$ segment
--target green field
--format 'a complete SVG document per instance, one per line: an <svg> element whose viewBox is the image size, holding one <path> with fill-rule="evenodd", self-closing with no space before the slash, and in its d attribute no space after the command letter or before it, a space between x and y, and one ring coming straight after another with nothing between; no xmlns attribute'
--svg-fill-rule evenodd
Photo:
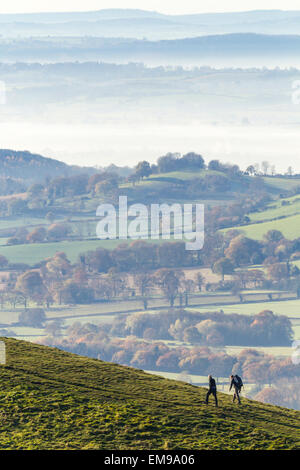
<svg viewBox="0 0 300 470"><path fill-rule="evenodd" d="M262 211L249 214L251 222L257 222L264 221L273 220L280 217L290 217L296 215L300 213L300 196L298 195L290 198L280 199L268 205L266 209ZM282 205L282 201L288 204L289 205Z"/></svg>
<svg viewBox="0 0 300 470"><path fill-rule="evenodd" d="M47 258L52 257L58 252L64 252L72 263L78 261L78 255L81 253L96 249L100 247L111 249L115 248L119 244L125 242L118 240L83 240L81 241L64 241L51 243L31 244L8 246L0 246L0 254L4 255L11 263L25 263L31 265L33 265Z"/></svg>
<svg viewBox="0 0 300 470"><path fill-rule="evenodd" d="M300 236L300 195L297 195L289 197L276 199L267 205L264 210L259 211L247 214L251 221L251 224L228 228L220 231L225 232L232 229L241 230L245 235L254 239L262 240L265 234L270 230L280 230L287 239L294 239ZM279 190L291 191L295 187L300 185L300 179L291 179L276 177L273 178L265 177L264 180L269 187Z"/></svg>
<svg viewBox="0 0 300 470"><path fill-rule="evenodd" d="M170 180L171 183L173 181L171 180L179 181L183 181L192 180L196 178L203 178L208 175L219 175L224 176L224 173L218 171L210 170L190 171L186 170L184 171L177 171L165 173L161 173L157 175L150 175L149 179L152 180L160 181L161 180L166 181Z"/></svg>
<svg viewBox="0 0 300 470"><path fill-rule="evenodd" d="M248 237L259 240L262 240L265 234L270 230L279 230L286 238L291 240L300 237L300 214L298 214L293 216L276 220L267 221L265 222L246 225L228 228L221 231L225 232L229 231L227 230L237 229L241 231Z"/></svg>
<svg viewBox="0 0 300 470"><path fill-rule="evenodd" d="M186 449L228 450L263 449L300 449L299 425L300 417L299 412L243 399L242 407L232 403L229 396L219 393L219 408L204 405L205 389L151 375L135 369L77 356L57 350L10 339L5 339L7 350L7 364L0 369L1 384L0 399L2 410L0 424L0 446L1 450L16 449L95 449L120 450L143 449L151 450Z"/></svg>

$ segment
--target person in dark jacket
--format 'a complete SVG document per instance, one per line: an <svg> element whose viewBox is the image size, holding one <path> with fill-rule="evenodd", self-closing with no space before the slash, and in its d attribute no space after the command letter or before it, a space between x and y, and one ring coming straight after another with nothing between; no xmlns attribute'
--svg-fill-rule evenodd
<svg viewBox="0 0 300 470"><path fill-rule="evenodd" d="M210 374L208 378L209 380L209 389L206 396L206 404L208 404L209 396L212 394L214 396L215 400L215 405L218 406L217 391L216 383L214 378L213 378Z"/></svg>
<svg viewBox="0 0 300 470"><path fill-rule="evenodd" d="M238 399L238 403L241 404L240 395L242 385L240 383L236 376L231 375L230 380L231 378L231 381L229 391L231 391L233 387L234 389L233 401L234 403L236 399Z"/></svg>

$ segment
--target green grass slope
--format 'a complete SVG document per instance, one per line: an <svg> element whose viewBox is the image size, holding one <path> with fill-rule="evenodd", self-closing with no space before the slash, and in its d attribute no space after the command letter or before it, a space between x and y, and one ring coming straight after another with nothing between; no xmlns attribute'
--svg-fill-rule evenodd
<svg viewBox="0 0 300 470"><path fill-rule="evenodd" d="M298 195L288 198L280 199L271 203L267 206L265 210L252 213L249 214L252 223L253 222L269 221L280 218L285 218L300 214L300 196Z"/></svg>
<svg viewBox="0 0 300 470"><path fill-rule="evenodd" d="M291 240L300 237L300 214L297 215L276 220L267 221L261 223L257 223L241 226L237 226L226 229L221 232L226 232L232 229L237 229L241 231L248 237L259 240L262 240L264 236L268 231L273 230L279 230L286 238Z"/></svg>
<svg viewBox="0 0 300 470"><path fill-rule="evenodd" d="M4 339L7 347L7 365L0 368L0 449L205 449L294 449L300 447L300 412L243 400L243 406L233 405L229 396L220 394L220 407L216 409L212 403L208 406L204 405L205 390L186 384L149 375L141 371L74 355L54 349L11 339Z"/></svg>

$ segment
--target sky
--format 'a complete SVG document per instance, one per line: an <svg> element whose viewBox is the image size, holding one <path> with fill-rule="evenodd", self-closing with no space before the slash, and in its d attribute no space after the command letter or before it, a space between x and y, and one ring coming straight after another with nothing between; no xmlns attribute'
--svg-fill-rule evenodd
<svg viewBox="0 0 300 470"><path fill-rule="evenodd" d="M261 9L300 10L300 0L205 0L185 0L184 2L181 0L25 0L11 0L8 2L0 2L0 13L21 13L34 12L57 11L79 11L98 10L108 8L134 8L148 10L153 10L168 14L185 14L209 12L234 11L243 11Z"/></svg>

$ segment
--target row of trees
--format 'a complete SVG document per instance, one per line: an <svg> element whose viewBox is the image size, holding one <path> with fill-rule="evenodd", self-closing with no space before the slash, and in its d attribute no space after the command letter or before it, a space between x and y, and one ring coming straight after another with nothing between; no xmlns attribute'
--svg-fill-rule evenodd
<svg viewBox="0 0 300 470"><path fill-rule="evenodd" d="M211 160L207 166L203 157L203 156L194 152L190 152L182 156L180 153L168 153L164 156L158 158L157 163L150 165L150 163L146 161L142 161L137 164L134 175L138 178L148 177L152 174L167 173L177 171L188 170L192 171L206 169L226 173L232 176L241 175L241 171L237 165L223 164L218 160Z"/></svg>
<svg viewBox="0 0 300 470"><path fill-rule="evenodd" d="M287 317L275 315L270 311L266 310L256 315L225 314L221 312L207 313L191 313L184 310L171 310L167 312L161 312L157 314L133 314L125 317L121 316L113 323L110 331L110 335L124 337L133 335L140 338L158 340L176 340L199 345L206 345L221 346L225 345L260 346L290 346L293 336L293 332L291 322Z"/></svg>
<svg viewBox="0 0 300 470"><path fill-rule="evenodd" d="M169 348L164 342L154 342L142 341L132 336L123 339L110 337L103 327L90 324L75 323L67 329L67 336L62 338L49 335L46 339L42 340L43 344L60 347L60 348L74 353L144 369L164 371L179 373L184 371L191 374L204 375L212 374L218 377L227 377L232 373L241 375L245 382L260 384L271 384L278 380L300 377L300 366L293 364L290 358L284 359L279 359L251 349L246 349L236 356L229 355L223 351L215 351L206 346L190 348L182 347Z"/></svg>
<svg viewBox="0 0 300 470"><path fill-rule="evenodd" d="M6 281L6 296L10 297L14 306L21 303L26 304L27 299L48 304L52 302L88 304L96 300L109 300L114 297L127 296L141 296L147 309L147 299L158 291L162 293L172 308L177 298L181 306L189 304L189 295L196 291L201 291L205 287L207 291L230 291L243 301L243 290L249 288L270 288L294 290L300 296L300 270L288 260L279 263L276 257L265 258L266 269L241 269L240 266L254 261L252 253L253 249L257 259L262 259L267 245L239 235L232 238L224 245L218 247L218 240L214 238L206 240L208 244L201 253L201 258L194 252L186 252L183 243L172 242L161 245L148 243L141 241L126 245L121 245L112 251L101 249L81 255L77 264L72 265L64 253L58 253L53 257L42 262L34 269L19 267L22 271L16 280L13 274ZM182 270L175 267L196 264L204 264L206 255L209 260L217 258L212 264L212 270L221 276L221 281L215 283L207 282L199 270L194 273L194 278L186 278ZM12 269L5 256L0 256L0 269L5 270ZM285 242L281 240L274 245L283 247ZM216 242L209 253L209 247L214 240ZM225 280L225 275L231 275L230 279ZM134 279L133 286L129 279Z"/></svg>
<svg viewBox="0 0 300 470"><path fill-rule="evenodd" d="M196 289L196 282L186 279L182 271L163 269L155 271L151 274L143 273L134 274L134 288L130 284L128 275L116 273L112 268L107 274L89 275L82 266L72 266L64 253L57 253L54 257L45 261L39 269L30 269L19 275L15 281L10 283L10 289L7 283L6 292L0 295L2 306L7 299L13 306L20 305L27 306L28 300L35 301L38 305L43 304L49 305L55 302L61 304L89 304L96 300L108 300L122 296L126 297L139 295L144 303L144 307L147 308L147 297L154 291L160 291L173 307L175 300L178 296L181 304L188 305L188 295ZM199 284L203 279L199 278Z"/></svg>
<svg viewBox="0 0 300 470"><path fill-rule="evenodd" d="M69 224L65 223L56 223L51 225L48 227L38 227L29 232L25 229L18 229L15 235L7 239L7 245L27 244L36 243L42 243L47 241L51 242L63 240L67 237L71 230Z"/></svg>

